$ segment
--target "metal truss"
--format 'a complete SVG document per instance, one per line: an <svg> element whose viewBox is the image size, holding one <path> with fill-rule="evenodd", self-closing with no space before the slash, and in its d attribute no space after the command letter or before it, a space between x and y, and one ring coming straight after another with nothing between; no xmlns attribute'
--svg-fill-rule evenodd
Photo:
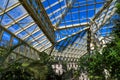
<svg viewBox="0 0 120 80"><path fill-rule="evenodd" d="M27 29L35 24L35 22L32 22L27 25L27 26L16 31L15 34L16 35L22 32L22 31Z"/></svg>
<svg viewBox="0 0 120 80"><path fill-rule="evenodd" d="M91 43L92 45L95 41L97 45L101 45L101 41L102 43L103 39L106 44L110 39L107 38L108 36L105 37L101 40L99 40L99 38L96 34L100 29L101 27L105 25L108 20L114 15L116 8L115 9L113 2L114 4L116 0L107 0L101 9L96 13L96 7L95 7L92 9L90 10L94 10L94 14L95 14L93 18L89 19L88 14L88 7L85 9L87 10L80 10L72 12L68 12L73 8L79 8L81 7L94 5L96 6L96 4L102 4L105 2L97 2L90 4L85 4L77 6L72 5L75 4L80 4L80 1L76 2L76 0L69 0L72 2L66 2L66 5L61 6L61 4L60 3L64 0L59 0L51 4L46 7L43 6L42 2L47 1L45 0L35 0L37 8L33 5L32 0L30 0L30 3L27 2L27 0L19 0L18 2L9 7L8 8L6 4L5 10L0 7L1 13L0 11L0 16L2 16L1 20L1 22L5 14L13 21L3 26L2 26L0 21L0 40L1 41L4 31L5 31L12 35L9 45L13 46L12 45L12 42L14 38L17 38L20 42L24 42L25 44L25 46L23 45L25 49L25 51L29 50L32 51L31 54L34 55L33 52L38 53L41 51L47 50L47 49L51 48L51 49L47 51L50 52L51 56L53 56L59 59L60 61L60 58L64 60L74 61L75 58L76 60L82 56L87 53L90 53L91 49ZM80 36L79 35L78 41L75 42L71 45L67 46L63 52L60 52L55 48L56 44L60 42L76 35L82 32L84 31L88 32L86 36L85 34L85 38L80 38ZM84 28L79 30L79 31L60 39L61 40L55 41L55 33L53 32L57 31L66 30L66 32L70 29L78 28L80 27L84 27ZM21 5L25 8L27 12L23 15L15 20L8 12ZM81 13L79 12L86 12L86 18L84 18L80 19L80 16L78 16L79 18L75 20L70 20L62 22L63 20L66 16L68 14L71 16L77 13ZM21 26L19 22L28 17L32 17L33 21L29 22L28 24L23 27ZM14 33L8 30L11 26L16 25L14 24L18 24L20 28L21 29L16 30ZM48 14L46 10L50 9L56 5L59 5L61 7ZM32 32L25 31L34 25L38 26L37 27L36 26ZM28 34L26 35L25 35L21 38L18 37L19 34L23 32L24 31ZM73 22L75 21L79 21L79 23L74 24L66 25L67 22ZM53 15L59 11L61 11L61 14L56 16ZM32 36L36 33L41 31L42 33L36 36ZM86 22L81 23L80 20L84 20L84 19L88 21ZM55 20L57 20L56 24L55 26L52 22ZM63 48L66 46L60 45L56 45L62 48ZM63 26L58 26L62 23L66 24ZM53 16L55 17L50 20L50 18L51 16ZM33 38L29 40L26 39L29 39L29 37ZM19 52L21 49L21 47L19 47ZM88 0L86 0L86 3L88 3ZM31 46L32 43L34 43L34 45ZM26 52L25 52L26 53L25 55L29 54Z"/></svg>
<svg viewBox="0 0 120 80"><path fill-rule="evenodd" d="M30 5L32 5L32 3L30 4L25 0L24 2L23 0L19 0L28 12L28 13L30 13L31 17L34 19L35 22L38 26L43 32L53 45L55 41L55 38L54 38L54 31L53 31L54 29L52 27L50 22L50 20L49 21L45 11L44 11L44 8L43 8L40 0L37 0L38 3L37 3L38 4L38 9L42 9L42 12L40 14L42 14L44 18L47 18L45 19L46 23L44 23L45 25L43 25L43 23L41 20L38 16L41 16L37 12L34 12L34 9L32 7L34 7L33 5L31 8ZM51 34L50 35L48 31L50 31ZM48 25L46 25L48 23ZM49 26L48 28L47 26ZM39 15L37 16L37 15ZM50 29L48 30L48 29ZM37 5L36 5L37 6ZM45 25L46 25L46 26ZM45 27L46 27L46 28Z"/></svg>
<svg viewBox="0 0 120 80"><path fill-rule="evenodd" d="M45 17L46 21L49 25L51 28L55 28L52 26L52 24L44 8L41 2L41 0L39 0L37 1L40 7L41 11L41 12Z"/></svg>
<svg viewBox="0 0 120 80"><path fill-rule="evenodd" d="M60 0L56 2L55 3L50 5L51 6L46 7L45 10L49 9L49 8L54 6L58 4L64 0Z"/></svg>
<svg viewBox="0 0 120 80"><path fill-rule="evenodd" d="M103 26L104 26L107 21L110 20L110 19L114 14L116 10L115 6L111 4L115 3L113 4L115 4L116 1L110 0L108 1L107 2L100 10L94 17L94 18L90 20L91 22L90 23L91 27L90 28L91 34L92 44L93 44L99 47L100 48L102 48L104 45L102 41L101 43L102 39L100 42L99 37L97 37L96 32Z"/></svg>
<svg viewBox="0 0 120 80"><path fill-rule="evenodd" d="M95 35L95 34L107 21L108 20L113 16L111 15L114 15L116 9L114 7L113 9L111 8L115 6L110 4L113 4L111 3L115 1L112 0L110 0L107 2L106 3L100 10L101 11L97 11L99 12L93 17L95 18L90 19L93 21L89 22L91 23L87 25L92 26L90 28L92 28L94 31L95 29L95 32L90 29L90 31L91 32L87 34L89 34L93 33L92 36L87 36L89 37L86 39L88 40L87 47L88 47L87 50L90 54L91 48L90 44L91 46L91 41L90 43L91 39L90 41L91 37L92 37L92 40L94 40L95 40L98 45L101 45L101 43ZM102 17L103 19L101 21L103 22L100 23L99 21L97 24L96 19L99 19L100 21L101 18L101 15L106 12L103 11L107 11L105 15ZM54 55L58 56L62 56L60 55L64 53L57 54L59 53L56 51L56 53L53 51L54 53ZM59 30L65 29L69 29L67 28L62 28ZM66 39L61 39L60 41L67 39L65 38ZM65 52L66 55L68 55L66 53L69 51ZM74 28L74 26L69 27L72 28L70 27ZM94 27L96 26L96 28L93 29L93 28ZM87 53L88 52L84 53L83 54L83 55ZM89 28L87 29L89 31ZM110 7L110 11L109 9ZM67 38L69 38L68 36ZM100 16L100 19L99 18Z"/></svg>
<svg viewBox="0 0 120 80"><path fill-rule="evenodd" d="M55 26L58 27L61 22L65 16L66 16L68 11L71 9L74 4L76 0L71 0L70 4L69 2L66 2L66 8L64 12L60 15L60 19L58 21Z"/></svg>
<svg viewBox="0 0 120 80"><path fill-rule="evenodd" d="M53 15L52 14L57 12L61 10L62 9L66 8L66 4L65 6L63 6L60 8L56 10L49 14L47 15L49 16Z"/></svg>
<svg viewBox="0 0 120 80"><path fill-rule="evenodd" d="M30 17L30 15L27 13L16 19L13 18L13 17L11 17L11 15L8 12L9 12L15 8L21 6L21 3L20 2L18 2L9 7L7 7L7 5L6 6L7 8L4 10L2 8L0 8L2 10L2 12L0 12L1 16L4 17L4 14L8 15L11 18L12 22L9 23L9 24L6 25L6 23L4 27L6 30L11 27L11 26L16 24L19 25L20 29L15 31L14 33L11 34L14 34L14 36L19 37L17 35L20 34L21 32L25 31L27 34L25 37L22 37L22 39L21 39L22 41L26 41L26 43L30 45L29 42L27 42L27 38L32 37L33 38L33 41L32 42L34 41L37 42L37 44L41 44L41 41L37 41L37 39L36 39L32 36L34 33L37 33L38 31L42 31L37 26L34 31L30 33L26 31L27 29L36 24L34 21L33 22L31 22L29 24L23 27L23 26L21 26L21 24L25 24L25 23L20 23L20 21L28 17ZM40 35L41 37L45 35L43 33L42 36ZM3 18L1 19L1 22ZM9 3L9 2L6 2ZM48 39L45 39L48 40ZM44 42L42 41L42 42ZM26 23L27 24L27 23ZM34 48L35 48L35 47Z"/></svg>
<svg viewBox="0 0 120 80"><path fill-rule="evenodd" d="M75 24L71 25L63 26L56 28L56 30L60 30L69 29L73 28L87 26L85 27L90 26L88 23L82 23L80 24Z"/></svg>
<svg viewBox="0 0 120 80"><path fill-rule="evenodd" d="M17 8L20 4L21 6L20 2L17 2L17 3L8 8L4 11L0 12L0 15L2 15L15 8L16 6Z"/></svg>
<svg viewBox="0 0 120 80"><path fill-rule="evenodd" d="M12 22L4 27L7 28L8 28L13 25L17 23L25 18L29 16L29 14L26 14L21 17L15 20L13 18L13 22ZM9 14L8 13L8 15L9 15ZM11 16L10 15L10 17L11 17Z"/></svg>
<svg viewBox="0 0 120 80"><path fill-rule="evenodd" d="M80 33L81 32L90 28L88 27L85 28L77 32L67 36L67 37L61 39L56 42L59 42L68 38Z"/></svg>
<svg viewBox="0 0 120 80"><path fill-rule="evenodd" d="M10 41L9 42L8 48L9 46L15 46L12 43L13 42L13 38L15 38L19 40L19 43L23 43L23 45L22 46L27 46L28 48L31 49L32 51L36 52L35 54L37 54L32 57L31 57L31 59L34 59L37 58L37 55L39 53L39 51L29 45L29 44L15 35L13 33L6 29L7 29L0 25L0 28L2 30L0 34L1 37L0 37L0 42L2 42L2 36L3 34L2 34L3 32L8 32L11 35ZM15 50L15 53L17 53L18 54L21 55L20 53L21 53L21 51L20 52L18 48L21 48L19 47ZM24 54L24 55L21 56L27 57L27 55ZM23 49L26 50L26 48ZM23 52L23 53L26 53L26 52ZM33 54L33 53L30 53ZM4 42L4 41L3 41ZM5 42L6 43L6 42ZM8 44L8 43L7 43ZM4 47L4 46L3 47ZM35 56L36 56L36 57ZM30 58L30 57L29 58Z"/></svg>

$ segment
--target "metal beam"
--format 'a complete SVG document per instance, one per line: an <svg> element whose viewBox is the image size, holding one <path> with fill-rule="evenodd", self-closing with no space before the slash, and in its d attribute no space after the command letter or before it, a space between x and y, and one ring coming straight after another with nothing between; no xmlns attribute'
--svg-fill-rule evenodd
<svg viewBox="0 0 120 80"><path fill-rule="evenodd" d="M41 40L40 39L39 43L33 45L33 47L35 47L48 39L45 38Z"/></svg>
<svg viewBox="0 0 120 80"><path fill-rule="evenodd" d="M88 52L86 50L84 53L80 54L66 53L62 53L55 51L53 51L51 55L53 56L57 56L66 57L71 58L69 57L79 58L86 53ZM74 54L75 56L73 56ZM76 55L77 55L78 56L76 56Z"/></svg>
<svg viewBox="0 0 120 80"><path fill-rule="evenodd" d="M88 27L86 26L91 26L87 23L83 23L79 24L76 24L63 26L59 26L59 27L55 29L57 30L61 30L74 28L85 26Z"/></svg>
<svg viewBox="0 0 120 80"><path fill-rule="evenodd" d="M40 18L38 17L39 15L38 14L34 12L33 6L30 6L30 4L28 4L27 0L19 0L23 6L27 11L29 13L30 13L31 16L35 22L38 26L43 32L52 44L54 44L55 43L54 34L50 36L51 35L47 33L49 33L47 29L45 28L46 26L42 24L42 22ZM37 1L40 6L38 7L41 7L40 3L41 4L42 4L40 0L37 0ZM53 33L54 33L54 32L53 28L50 28L50 32ZM44 12L44 11L43 10L43 12ZM48 24L48 26L49 26L49 25Z"/></svg>
<svg viewBox="0 0 120 80"><path fill-rule="evenodd" d="M103 2L99 2L87 4L80 5L76 6L72 6L72 8L78 8L86 6L88 6L88 7L93 5L100 4L106 3L105 2L104 0ZM77 2L77 4L80 4L80 2Z"/></svg>
<svg viewBox="0 0 120 80"><path fill-rule="evenodd" d="M1 27L0 29L0 42L1 42L3 34L3 31Z"/></svg>
<svg viewBox="0 0 120 80"><path fill-rule="evenodd" d="M87 31L87 53L90 54L91 48L90 46L91 42L91 32L90 27Z"/></svg>
<svg viewBox="0 0 120 80"><path fill-rule="evenodd" d="M66 4L65 6L62 6L61 9L59 8L51 13L47 15L50 17L51 15L56 13L62 9L66 8Z"/></svg>
<svg viewBox="0 0 120 80"><path fill-rule="evenodd" d="M65 10L61 15L61 17L58 21L55 26L58 27L62 20L67 14L67 13L72 7L76 0L72 0L71 3L66 3L67 7Z"/></svg>
<svg viewBox="0 0 120 80"><path fill-rule="evenodd" d="M31 42L32 42L44 36L44 34L39 35L41 36L36 36L35 39L28 41Z"/></svg>
<svg viewBox="0 0 120 80"><path fill-rule="evenodd" d="M91 19L94 21L96 20L94 19L97 19L104 10L110 5L113 0L107 0L103 7L96 13L98 14L94 14L96 15Z"/></svg>
<svg viewBox="0 0 120 80"><path fill-rule="evenodd" d="M12 23L9 23L13 25L14 24L19 23L17 21L19 21L23 19L29 15L26 14L16 20L13 19L10 15L6 13L13 21ZM6 28L12 26L10 25L6 25L8 26L4 28ZM16 34L17 37L17 34L18 34L24 30L21 30L21 31ZM27 36L31 35L31 33L30 35L27 31L28 35ZM19 24L18 25L20 26ZM21 27L21 28L22 28L23 27ZM38 30L39 30L39 29L38 28ZM33 38L34 40L34 37Z"/></svg>
<svg viewBox="0 0 120 80"><path fill-rule="evenodd" d="M101 8L101 10L97 13L98 15L95 15L95 17L93 19L91 19L91 24L90 25L91 25L91 29L92 29L92 37L94 39L94 42L93 42L95 45L98 45L99 47L101 47L101 45L99 39L95 36L95 34L101 27L104 26L104 25L112 17L112 15L114 15L116 9L113 7L113 9L111 10L111 9L109 9L111 6L114 6L110 4L115 1L112 0L111 1L105 4L103 8ZM95 21L96 19L100 21L98 22ZM109 10L110 10L110 11ZM97 18L98 18L98 19ZM94 21L93 21L94 20Z"/></svg>
<svg viewBox="0 0 120 80"><path fill-rule="evenodd" d="M20 5L21 5L20 2L16 2L18 3L14 4L6 9L5 11L0 12L0 15L2 15L11 10Z"/></svg>
<svg viewBox="0 0 120 80"><path fill-rule="evenodd" d="M113 6L113 5L110 5L113 1L115 4L116 0L114 1L113 0L110 0L110 2L108 4L106 3L106 7L104 7L104 9L102 8L101 10L103 11L101 13L99 13L99 15L97 15L97 18L100 18L98 19L100 22L93 21L93 19L96 19L94 18L92 19L91 21L93 21L94 23L91 24L93 26L93 28L91 27L94 30L91 32L96 33L112 17L112 15L114 15L115 12L116 10L115 5L113 8L110 12L109 14L107 13L105 14L103 13L103 14L102 13L106 9L110 8L111 6ZM104 15L107 15L107 16L104 16ZM102 16L100 16L102 14ZM103 16L103 17L102 17ZM100 20L101 20L101 21ZM94 26L95 25L95 26Z"/></svg>
<svg viewBox="0 0 120 80"><path fill-rule="evenodd" d="M103 24L99 23L98 24L98 28L94 31L97 32L103 25L104 27L104 25L114 14L116 10L116 8L114 8L111 12L111 14L110 14L104 18L103 22L101 23Z"/></svg>
<svg viewBox="0 0 120 80"><path fill-rule="evenodd" d="M47 43L38 48L38 49L42 49L43 48L47 45L47 47L49 43L50 45L50 42L47 42Z"/></svg>
<svg viewBox="0 0 120 80"><path fill-rule="evenodd" d="M19 18L15 20L9 24L4 27L7 28L8 28L13 25L17 23L21 20L29 16L28 12L27 14L26 14Z"/></svg>
<svg viewBox="0 0 120 80"><path fill-rule="evenodd" d="M21 42L22 42L29 47L39 53L39 51L31 46L26 42L18 37L10 31L6 29L6 28L1 25L0 24L0 28L1 28L5 31L7 32L12 36L16 38Z"/></svg>
<svg viewBox="0 0 120 80"><path fill-rule="evenodd" d="M57 1L54 3L45 8L45 10L46 10L58 4L64 0L60 0L58 1Z"/></svg>
<svg viewBox="0 0 120 80"><path fill-rule="evenodd" d="M97 3L89 4L81 5L76 7L72 6L72 8L77 8L85 6L88 6L96 4L101 4L105 2L99 2ZM83 12L87 10L84 10L80 11L76 12L76 13L81 12ZM62 18L62 14L58 16L55 18L59 18L61 16ZM56 20L54 19L50 20L52 21ZM93 9L91 9L91 10L95 10ZM72 13L74 13L73 11ZM90 9L89 9L89 10L90 10Z"/></svg>
<svg viewBox="0 0 120 80"><path fill-rule="evenodd" d="M88 27L85 28L77 32L67 36L68 37L65 37L57 41L58 42L59 42L68 38L80 33L81 32L86 30L90 28Z"/></svg>
<svg viewBox="0 0 120 80"><path fill-rule="evenodd" d="M40 50L43 51L53 46L50 44L49 45L45 45L45 47Z"/></svg>
<svg viewBox="0 0 120 80"><path fill-rule="evenodd" d="M30 33L26 31L28 35L24 36L26 37L31 36L32 33L33 34L35 32L40 29L38 27L36 28L37 30L35 30L35 31L31 33L30 35ZM19 23L18 25L22 28ZM35 39L33 36L31 37L34 39ZM21 17L18 19L17 20L21 19ZM14 18L13 21L15 22ZM7 29L6 26L5 28ZM23 31L22 29L21 32ZM39 43L38 40L37 42ZM11 16L10 15L10 17L11 17ZM12 21L12 23L13 23L13 22ZM18 34L19 34L19 33L18 32ZM17 37L17 34L16 35ZM23 38L22 39L23 41Z"/></svg>
<svg viewBox="0 0 120 80"><path fill-rule="evenodd" d="M41 10L41 12L44 16L45 17L45 21L48 23L51 28L55 28L52 26L52 24L47 13L46 12L44 7L40 0L36 0L38 1L38 4Z"/></svg>
<svg viewBox="0 0 120 80"><path fill-rule="evenodd" d="M36 29L35 29L34 33L33 31L31 35L26 35L26 36L22 38L24 40L29 37L33 34L41 30L38 28Z"/></svg>
<svg viewBox="0 0 120 80"><path fill-rule="evenodd" d="M27 25L27 26L16 31L15 34L16 35L27 29L35 24L36 23L32 22Z"/></svg>
<svg viewBox="0 0 120 80"><path fill-rule="evenodd" d="M12 36L10 37L9 46L11 47L13 45L13 41L14 37Z"/></svg>

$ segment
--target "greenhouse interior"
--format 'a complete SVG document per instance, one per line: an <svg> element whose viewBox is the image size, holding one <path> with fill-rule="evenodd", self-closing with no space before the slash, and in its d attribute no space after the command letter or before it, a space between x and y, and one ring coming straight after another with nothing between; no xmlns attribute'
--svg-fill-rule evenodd
<svg viewBox="0 0 120 80"><path fill-rule="evenodd" d="M120 0L0 0L0 80L120 80Z"/></svg>

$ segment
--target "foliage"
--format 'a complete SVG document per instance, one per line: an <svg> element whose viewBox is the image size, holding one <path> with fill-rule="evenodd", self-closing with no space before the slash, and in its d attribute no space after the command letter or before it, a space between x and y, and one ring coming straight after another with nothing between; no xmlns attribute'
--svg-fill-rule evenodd
<svg viewBox="0 0 120 80"><path fill-rule="evenodd" d="M39 54L40 60L27 60L23 58L14 60L13 61L9 60L11 61L6 61L8 60L8 56L10 56L13 51L14 50L18 47L25 44L21 43L14 46L10 47L4 49L0 48L0 80L46 80L49 74L50 75L54 75L52 74L48 73L53 71L52 70L51 64L54 62L53 58L49 56L49 55L44 52L40 52Z"/></svg>
<svg viewBox="0 0 120 80"><path fill-rule="evenodd" d="M101 55L98 51L96 51L93 53L89 55L88 54L81 58L79 62L80 67L81 71L87 71L89 75L90 79L95 80L93 79L99 80L97 79L101 80L105 80L105 76L106 78L104 70L106 69L109 73L110 74L109 76L112 80L112 78L115 79L119 80L120 78L120 70L119 72L120 68L119 64L120 62L120 52L119 54L120 50L120 39L118 38L117 40L117 37L114 41L107 45L107 47L103 49L103 51Z"/></svg>
<svg viewBox="0 0 120 80"><path fill-rule="evenodd" d="M103 62L102 58L103 60L103 56L97 52L96 54L88 55L88 54L83 57L80 59L78 65L79 63L80 67L79 71L82 72L86 72L86 70L89 74L90 79L95 79L104 80L104 74L103 73L104 69L104 65L102 64Z"/></svg>
<svg viewBox="0 0 120 80"><path fill-rule="evenodd" d="M8 47L4 49L0 48L0 64L4 64L6 61L8 57L12 52L14 50L18 47L24 43L20 43L18 44L10 47L9 45Z"/></svg>
<svg viewBox="0 0 120 80"><path fill-rule="evenodd" d="M25 45L23 44L19 44L12 47L9 47L5 49L0 48L0 62L1 60L0 65L0 80L20 80L18 79L23 80L52 80L56 79L56 80L60 79L59 80L63 79L64 80L63 78L64 74L62 75L57 75L53 70L51 65L54 64L59 63L59 61L53 60L55 59L51 57L51 56L44 52L40 52L39 55L39 60L29 60L29 59L27 60L23 58L18 59L14 60L12 60L8 61L9 58L8 58L11 54L13 51L13 50L22 45ZM66 64L65 62L61 62L65 71L66 69L67 71Z"/></svg>
<svg viewBox="0 0 120 80"><path fill-rule="evenodd" d="M91 53L93 54L87 54L85 55L81 58L80 59L78 64L80 65L79 70L80 71L85 72L83 71L87 71L87 72L89 76L90 80L106 80L104 79L113 80L120 80L120 65L119 67L120 63L120 19L116 19L115 22L116 26L115 24L115 31L113 32L114 36L114 40L110 43L107 44L107 47L104 48L102 52L102 54L101 54L96 50L98 49L93 50L95 51ZM120 3L119 3L115 6L117 6L117 13L120 14ZM107 70L107 73L104 71Z"/></svg>
<svg viewBox="0 0 120 80"><path fill-rule="evenodd" d="M14 63L10 65L6 68L3 68L3 66L0 70L0 76L1 74L0 80L37 80L32 76L34 75L27 70L29 69L24 69L26 68L22 66L22 63L18 62L14 62Z"/></svg>
<svg viewBox="0 0 120 80"><path fill-rule="evenodd" d="M117 3L116 5L117 9L116 11L119 15L120 13L120 3Z"/></svg>

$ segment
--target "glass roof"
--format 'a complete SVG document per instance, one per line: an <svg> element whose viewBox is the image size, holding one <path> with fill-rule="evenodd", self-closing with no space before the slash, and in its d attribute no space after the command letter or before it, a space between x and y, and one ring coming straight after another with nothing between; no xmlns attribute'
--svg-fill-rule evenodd
<svg viewBox="0 0 120 80"><path fill-rule="evenodd" d="M66 56L67 54L70 56L78 57L77 55L81 56L86 53L87 53L87 37L88 35L87 30L90 29L94 35L96 39L100 42L103 38L104 37L109 36L113 29L114 24L111 22L106 20L114 18L114 16L112 17L114 11L114 7L116 0L1 0L0 5L0 25L4 28L9 30L10 31L22 40L32 46L36 49L40 51L43 51L53 46L54 46L54 48L52 54L57 56L62 55ZM71 55L68 54L73 54Z"/></svg>
<svg viewBox="0 0 120 80"><path fill-rule="evenodd" d="M45 0L42 2L45 9L53 25L55 25L57 27L61 27L61 26L65 27L66 26L78 24L80 25L81 23L85 23L89 22L89 19L93 17L99 10L104 4L107 1L105 0Z"/></svg>
<svg viewBox="0 0 120 80"><path fill-rule="evenodd" d="M31 17L29 14L21 4L18 0L2 0L0 3L0 11L1 9L0 16L0 24L5 28L12 32L18 37L25 41L34 47L38 50L43 50L52 45L51 43L46 37L43 33L42 31Z"/></svg>

